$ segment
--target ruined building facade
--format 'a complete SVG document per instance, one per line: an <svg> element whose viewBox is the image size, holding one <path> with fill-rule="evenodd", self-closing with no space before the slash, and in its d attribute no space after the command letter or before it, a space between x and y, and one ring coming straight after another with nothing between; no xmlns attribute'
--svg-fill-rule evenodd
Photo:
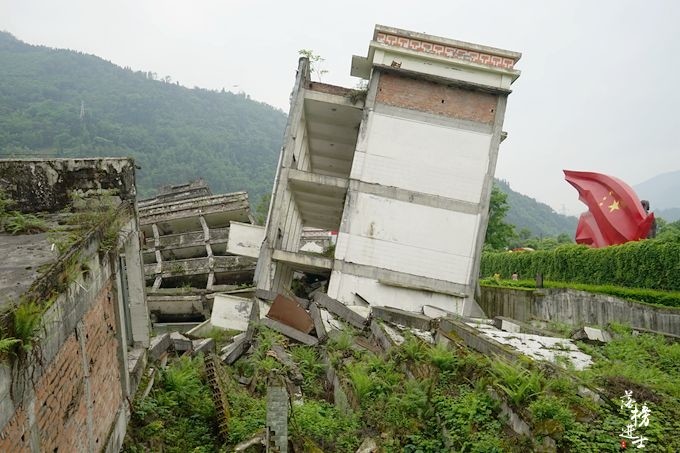
<svg viewBox="0 0 680 453"><path fill-rule="evenodd" d="M243 192L213 195L205 183L199 180L188 184L164 187L156 197L139 201L139 211L141 230L144 236L143 253L149 310L154 322L200 322L210 317L215 292L237 290L242 286L251 286L259 247L262 240L263 228L253 224L247 193Z"/></svg>
<svg viewBox="0 0 680 453"><path fill-rule="evenodd" d="M266 230L255 277L258 288L280 292L288 290L294 271L330 274L328 295L348 305L390 305L415 311L428 304L470 316L480 312L473 299L477 283L479 264L488 218L488 207L499 146L505 135L502 128L510 86L520 74L513 67L520 57L519 53L377 25L366 57L352 57L352 74L367 81L367 90L349 89L311 81L309 61L300 59ZM303 226L339 231L333 258L299 252Z"/></svg>
<svg viewBox="0 0 680 453"><path fill-rule="evenodd" d="M144 292L144 280L140 250L141 239L135 205L135 166L130 159L60 159L56 160L0 160L0 188L19 217L39 211L44 223L40 230L18 235L0 231L0 252L4 257L0 267L0 339L21 341L0 354L0 452L35 452L120 451L130 414L129 405L145 367L150 328Z"/></svg>

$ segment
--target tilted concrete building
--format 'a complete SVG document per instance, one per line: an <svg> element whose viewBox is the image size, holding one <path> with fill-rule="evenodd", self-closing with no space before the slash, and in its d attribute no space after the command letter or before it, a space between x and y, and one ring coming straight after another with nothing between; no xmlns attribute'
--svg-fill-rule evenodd
<svg viewBox="0 0 680 453"><path fill-rule="evenodd" d="M145 368L150 326L145 298L138 223L135 205L135 166L130 159L60 159L56 160L0 160L0 189L11 204L0 210L0 301L0 341L12 344L0 353L0 452L37 452L120 451L130 415L129 406ZM31 234L10 235L27 226L27 213L37 213L44 219L28 229Z"/></svg>
<svg viewBox="0 0 680 453"><path fill-rule="evenodd" d="M367 90L354 90L311 81L309 61L300 59L266 230L255 277L258 288L281 292L288 289L295 270L330 274L328 295L350 305L361 304L390 305L415 311L428 304L468 315L479 313L473 298L477 283L480 257L488 220L488 207L499 146L505 134L502 129L509 89L520 73L513 68L520 57L519 53L377 25L366 57L353 56L351 74L367 81ZM339 231L333 259L299 252L300 237L303 226Z"/></svg>
<svg viewBox="0 0 680 453"><path fill-rule="evenodd" d="M145 238L143 249L147 287L147 302L154 321L165 322L200 322L210 317L215 292L235 290L241 286L251 286L264 228L252 224L247 192L214 195L201 180L192 183L162 188L158 196L138 202L141 228Z"/></svg>

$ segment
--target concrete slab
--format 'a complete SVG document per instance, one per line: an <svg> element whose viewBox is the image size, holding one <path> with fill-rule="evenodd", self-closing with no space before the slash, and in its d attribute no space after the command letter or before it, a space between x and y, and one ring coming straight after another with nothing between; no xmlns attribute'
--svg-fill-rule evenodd
<svg viewBox="0 0 680 453"><path fill-rule="evenodd" d="M294 340L307 345L314 346L318 344L318 340L317 338L303 333L298 330L273 319L265 318L260 322L265 326L282 334Z"/></svg>
<svg viewBox="0 0 680 453"><path fill-rule="evenodd" d="M174 347L175 351L180 352L191 351L193 347L192 341L188 338L178 332L170 332L170 338Z"/></svg>
<svg viewBox="0 0 680 453"><path fill-rule="evenodd" d="M347 307L346 305L339 301L330 297L326 294L320 292L314 293L314 301L331 313L337 316L342 320L362 330L365 329L369 319L365 317Z"/></svg>
<svg viewBox="0 0 680 453"><path fill-rule="evenodd" d="M325 327L321 312L318 306L315 302L311 302L309 306L309 313L313 320L316 335L319 340L319 342L323 342L327 337L327 331Z"/></svg>
<svg viewBox="0 0 680 453"><path fill-rule="evenodd" d="M206 355L215 351L215 341L211 338L203 338L205 339L194 340L192 341L193 351L192 355L194 356L200 353Z"/></svg>
<svg viewBox="0 0 680 453"><path fill-rule="evenodd" d="M610 342L612 338L610 334L605 330L589 327L585 326L574 333L571 338L575 340L581 340L593 342L605 343Z"/></svg>
<svg viewBox="0 0 680 453"><path fill-rule="evenodd" d="M233 338L233 342L221 350L220 359L225 363L229 365L233 364L237 360L245 353L250 346L250 342L247 337L246 332L238 335Z"/></svg>
<svg viewBox="0 0 680 453"><path fill-rule="evenodd" d="M379 307L372 307L372 316L394 324L398 324L422 330L428 331L432 329L432 319L429 317L419 313L412 312L390 307Z"/></svg>
<svg viewBox="0 0 680 453"><path fill-rule="evenodd" d="M246 256L254 258L258 258L261 246L265 233L265 228L261 226L231 221L227 246L227 252L232 254Z"/></svg>
<svg viewBox="0 0 680 453"><path fill-rule="evenodd" d="M276 320L305 334L309 334L314 328L314 322L312 318L306 310L300 306L297 302L279 294L274 300L266 316L270 319Z"/></svg>
<svg viewBox="0 0 680 453"><path fill-rule="evenodd" d="M230 295L222 294L215 294L210 322L213 327L243 331L247 330L251 311L253 304L252 299L247 299Z"/></svg>
<svg viewBox="0 0 680 453"><path fill-rule="evenodd" d="M169 332L164 334L158 335L150 339L150 343L148 351L148 356L150 360L158 360L163 353L167 351L170 346L172 342Z"/></svg>
<svg viewBox="0 0 680 453"><path fill-rule="evenodd" d="M508 332L517 333L521 333L521 327L519 323L514 322L508 318L500 317L494 317L494 326L498 329Z"/></svg>

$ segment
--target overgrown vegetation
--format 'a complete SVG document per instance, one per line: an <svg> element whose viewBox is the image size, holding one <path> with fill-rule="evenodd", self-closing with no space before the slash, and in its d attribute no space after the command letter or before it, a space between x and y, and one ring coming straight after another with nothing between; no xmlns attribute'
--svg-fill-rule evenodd
<svg viewBox="0 0 680 453"><path fill-rule="evenodd" d="M508 278L515 272L522 276L533 276L539 273L543 274L545 280L600 285L614 285L631 288L643 288L659 290L680 290L680 241L656 239L631 242L620 245L597 249L579 245L565 245L550 251L520 252L485 252L482 257L481 275L487 277L498 273L503 278Z"/></svg>
<svg viewBox="0 0 680 453"><path fill-rule="evenodd" d="M32 234L47 231L48 227L44 220L32 214L25 214L11 209L16 203L5 195L4 191L0 190L0 231L4 231L13 235L26 234Z"/></svg>
<svg viewBox="0 0 680 453"><path fill-rule="evenodd" d="M639 288L628 288L612 285L596 285L580 283L559 282L551 281L543 281L543 287L548 288L565 288L601 294L609 295L636 302L668 307L680 307L680 292L676 291L667 291ZM489 277L480 280L480 284L484 286L494 286L521 289L535 289L536 285L535 280L522 279L518 280L504 279Z"/></svg>

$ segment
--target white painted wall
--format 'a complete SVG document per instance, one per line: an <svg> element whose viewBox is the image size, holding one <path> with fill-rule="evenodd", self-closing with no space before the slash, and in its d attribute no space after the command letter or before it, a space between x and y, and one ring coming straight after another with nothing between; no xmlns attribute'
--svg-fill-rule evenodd
<svg viewBox="0 0 680 453"><path fill-rule="evenodd" d="M227 247L227 252L230 253L254 258L258 258L261 246L265 233L265 228L261 226L231 221L230 226Z"/></svg>
<svg viewBox="0 0 680 453"><path fill-rule="evenodd" d="M475 203L479 203L485 175L488 168L489 158L488 152L491 140L490 134L471 131L376 113L372 113L369 120L367 138L358 145L351 172L351 178L367 182L380 184Z"/></svg>
<svg viewBox="0 0 680 453"><path fill-rule="evenodd" d="M463 284L467 284L472 263L473 251L478 228L479 216L400 201L368 194L358 193L347 221L348 232L339 232L334 258L349 262L367 265Z"/></svg>
<svg viewBox="0 0 680 453"><path fill-rule="evenodd" d="M456 297L437 293L401 288L384 285L373 279L351 275L333 271L329 282L328 295L348 305L360 304L360 300L355 297L355 292L359 294L371 304L378 306L391 306L410 311L420 312L424 305L431 305L458 314L463 314L464 300Z"/></svg>

